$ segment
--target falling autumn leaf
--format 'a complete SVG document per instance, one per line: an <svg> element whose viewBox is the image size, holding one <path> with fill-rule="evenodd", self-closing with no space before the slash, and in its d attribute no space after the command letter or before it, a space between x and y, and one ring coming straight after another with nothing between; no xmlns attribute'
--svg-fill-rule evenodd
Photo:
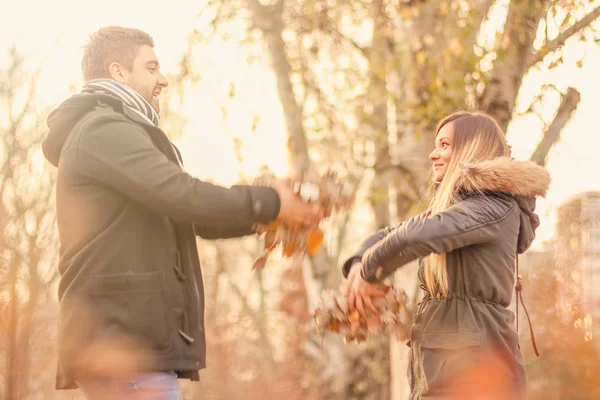
<svg viewBox="0 0 600 400"><path fill-rule="evenodd" d="M324 231L316 229L318 230L311 231L308 235L306 240L306 244L307 252L309 256L313 256L318 250L321 246L323 242L324 238Z"/></svg>
<svg viewBox="0 0 600 400"><path fill-rule="evenodd" d="M321 247L324 240L324 231L318 228L311 230L298 226L288 226L279 220L275 220L265 225L258 225L256 231L259 236L264 235L264 252L254 263L254 268L261 269L265 267L270 253L280 246L283 257L303 256L307 254L313 257ZM329 217L334 211L345 212L349 209L353 200L354 192L352 188L343 184L334 172L329 171L323 175L312 172L305 174L301 179L289 180L290 187L302 201L309 203L319 203L324 213L324 218ZM255 180L254 185L267 186L272 186L277 179L270 171L266 170Z"/></svg>
<svg viewBox="0 0 600 400"><path fill-rule="evenodd" d="M288 257L292 257L298 249L298 246L294 243L292 243L288 242L284 244L282 250L283 255L287 256Z"/></svg>

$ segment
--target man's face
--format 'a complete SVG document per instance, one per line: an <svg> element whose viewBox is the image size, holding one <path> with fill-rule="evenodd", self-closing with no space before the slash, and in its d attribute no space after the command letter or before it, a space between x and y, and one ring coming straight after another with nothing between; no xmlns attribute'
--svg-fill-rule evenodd
<svg viewBox="0 0 600 400"><path fill-rule="evenodd" d="M143 45L138 48L138 54L134 61L131 72L125 69L123 76L125 84L137 92L148 101L158 113L160 110L159 101L158 97L162 89L168 86L168 81L160 71L160 66L154 50L149 45Z"/></svg>

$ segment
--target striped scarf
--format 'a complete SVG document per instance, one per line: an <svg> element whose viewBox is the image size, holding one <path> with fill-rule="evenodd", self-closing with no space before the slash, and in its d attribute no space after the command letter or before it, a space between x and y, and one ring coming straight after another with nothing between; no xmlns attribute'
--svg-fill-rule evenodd
<svg viewBox="0 0 600 400"><path fill-rule="evenodd" d="M114 80L102 78L91 80L82 88L82 93L100 93L109 95L120 99L135 112L138 114L154 126L158 126L160 119L158 114L154 108L150 104L150 103L134 90L123 84Z"/></svg>

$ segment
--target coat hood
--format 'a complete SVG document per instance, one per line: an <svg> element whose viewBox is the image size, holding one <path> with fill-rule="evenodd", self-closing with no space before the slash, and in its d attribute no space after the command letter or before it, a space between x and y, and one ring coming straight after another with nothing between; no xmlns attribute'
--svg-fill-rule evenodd
<svg viewBox="0 0 600 400"><path fill-rule="evenodd" d="M84 93L75 95L66 100L50 113L47 122L49 129L47 135L42 144L42 148L45 158L53 165L57 168L62 149L64 144L76 123L86 114L91 111L101 102L108 104L117 110L123 111L123 102L109 95L92 93Z"/></svg>
<svg viewBox="0 0 600 400"><path fill-rule="evenodd" d="M535 212L536 200L537 196L545 197L551 181L548 171L543 167L531 161L521 161L504 157L459 166L467 178L464 184L464 190L471 192L500 192L508 194L514 197L521 210L520 221L520 228L518 240L518 252L523 253L530 247L535 237L535 232L540 223L539 218Z"/></svg>

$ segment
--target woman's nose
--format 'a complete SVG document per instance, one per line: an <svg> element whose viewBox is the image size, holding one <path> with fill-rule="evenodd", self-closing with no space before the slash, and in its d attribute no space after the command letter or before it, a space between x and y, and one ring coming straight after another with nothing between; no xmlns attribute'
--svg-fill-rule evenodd
<svg viewBox="0 0 600 400"><path fill-rule="evenodd" d="M437 160L439 158L439 154L438 153L435 149L430 153L429 158L432 162L433 161Z"/></svg>

